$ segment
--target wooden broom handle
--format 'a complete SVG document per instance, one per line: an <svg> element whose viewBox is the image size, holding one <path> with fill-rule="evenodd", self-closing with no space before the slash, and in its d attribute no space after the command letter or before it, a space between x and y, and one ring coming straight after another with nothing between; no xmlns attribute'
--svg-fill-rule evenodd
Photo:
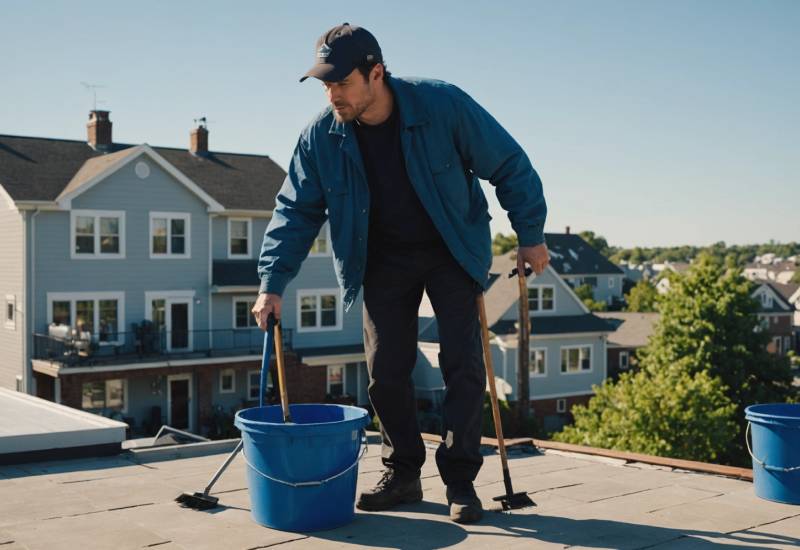
<svg viewBox="0 0 800 550"><path fill-rule="evenodd" d="M287 392L283 348L282 340L281 323L278 319L274 325L275 347L280 396L284 422L287 423L292 422L290 412Z"/></svg>
<svg viewBox="0 0 800 550"><path fill-rule="evenodd" d="M477 302L481 327L481 334L485 364L488 378L493 416L496 435L500 452L502 465L504 472L508 470L506 451L503 436L500 413L499 409L495 384L495 380L490 347L488 330L483 291L477 296Z"/></svg>

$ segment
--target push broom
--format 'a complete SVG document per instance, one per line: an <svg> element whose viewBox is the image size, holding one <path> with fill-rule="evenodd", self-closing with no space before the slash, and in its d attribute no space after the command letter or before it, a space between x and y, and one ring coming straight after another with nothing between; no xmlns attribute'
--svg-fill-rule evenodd
<svg viewBox="0 0 800 550"><path fill-rule="evenodd" d="M291 421L286 389L283 352L281 327L279 319L277 321L271 313L268 318L267 328L265 332L259 390L259 406L264 407L264 393L272 348L274 338L274 345L278 369L279 387L284 423L290 423ZM188 493L183 493L174 499L182 506L198 510L209 510L218 506L218 497L210 496L211 489L243 447L243 442L241 438L237 445L217 471L202 492Z"/></svg>
<svg viewBox="0 0 800 550"><path fill-rule="evenodd" d="M485 362L489 384L491 402L496 436L500 453L503 473L503 479L506 493L492 499L501 503L503 511L536 506L526 492L514 493L511 480L503 434L495 384L495 380L490 347L484 297L482 291L477 298L478 307L481 326L481 337ZM520 330L528 329L527 319L521 319ZM524 274L519 276L524 279Z"/></svg>

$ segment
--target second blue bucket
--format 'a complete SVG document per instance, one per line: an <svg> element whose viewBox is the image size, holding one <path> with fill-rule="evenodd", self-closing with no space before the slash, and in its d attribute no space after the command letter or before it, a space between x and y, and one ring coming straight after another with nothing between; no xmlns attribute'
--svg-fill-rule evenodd
<svg viewBox="0 0 800 550"><path fill-rule="evenodd" d="M748 429L752 431L752 449L747 439L748 448L753 460L753 470L754 486L756 495L767 500L790 504L800 504L800 404L761 404L749 406L744 410L748 424Z"/></svg>
<svg viewBox="0 0 800 550"><path fill-rule="evenodd" d="M252 517L258 524L285 531L306 532L332 529L353 521L358 462L366 449L362 444L369 416L366 410L358 407L328 404L290 404L291 424L284 424L280 405L249 408L237 412L234 423L242 433L244 457L247 463L247 477L250 496Z"/></svg>

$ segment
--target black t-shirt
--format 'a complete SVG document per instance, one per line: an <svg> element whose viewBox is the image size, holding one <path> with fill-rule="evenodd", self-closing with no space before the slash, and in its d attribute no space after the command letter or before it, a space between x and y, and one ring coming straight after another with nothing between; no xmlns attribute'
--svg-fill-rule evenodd
<svg viewBox="0 0 800 550"><path fill-rule="evenodd" d="M395 101L391 115L387 120L377 125L369 125L355 121L353 125L363 160L370 192L369 246L428 247L446 246L414 190L407 173L401 146L401 128L398 105Z"/></svg>

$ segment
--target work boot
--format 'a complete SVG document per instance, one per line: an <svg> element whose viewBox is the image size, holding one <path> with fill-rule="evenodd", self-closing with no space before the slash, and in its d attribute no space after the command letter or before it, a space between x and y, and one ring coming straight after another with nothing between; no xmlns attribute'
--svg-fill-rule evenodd
<svg viewBox="0 0 800 550"><path fill-rule="evenodd" d="M389 468L383 472L381 478L374 488L362 492L356 505L358 509L366 511L377 511L386 510L403 503L412 503L421 501L423 497L420 478L415 476L406 476L400 475L393 469Z"/></svg>
<svg viewBox="0 0 800 550"><path fill-rule="evenodd" d="M449 507L450 519L457 523L474 523L480 520L483 514L482 504L475 491L472 482L469 481L453 482L447 486L446 495Z"/></svg>

